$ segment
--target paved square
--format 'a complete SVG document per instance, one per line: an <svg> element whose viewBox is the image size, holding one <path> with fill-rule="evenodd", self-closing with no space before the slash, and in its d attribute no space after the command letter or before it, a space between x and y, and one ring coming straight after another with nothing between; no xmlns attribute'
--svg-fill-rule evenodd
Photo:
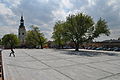
<svg viewBox="0 0 120 80"><path fill-rule="evenodd" d="M3 58L3 60L4 76L5 80L120 80L120 57L119 52L115 53L116 52L107 52L107 53L95 51L87 51L83 50L83 52L75 52L71 50L63 50L45 49L15 49L15 53L16 57L9 57L10 50L3 50L2 54ZM112 53L114 54L111 54Z"/></svg>

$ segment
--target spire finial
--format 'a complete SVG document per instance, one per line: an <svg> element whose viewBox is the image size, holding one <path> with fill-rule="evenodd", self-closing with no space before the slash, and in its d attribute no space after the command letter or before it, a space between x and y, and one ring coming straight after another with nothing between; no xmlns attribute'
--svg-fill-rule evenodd
<svg viewBox="0 0 120 80"><path fill-rule="evenodd" d="M21 12L21 15L20 26L24 26L24 21L23 16L23 12Z"/></svg>
<svg viewBox="0 0 120 80"><path fill-rule="evenodd" d="M23 12L21 12L21 19L23 19Z"/></svg>
<svg viewBox="0 0 120 80"><path fill-rule="evenodd" d="M23 12L22 11L21 16L23 16Z"/></svg>

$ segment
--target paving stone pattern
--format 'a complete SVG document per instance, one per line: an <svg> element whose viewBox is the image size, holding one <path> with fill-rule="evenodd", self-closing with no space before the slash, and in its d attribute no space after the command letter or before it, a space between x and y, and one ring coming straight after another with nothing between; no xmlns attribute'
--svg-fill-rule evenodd
<svg viewBox="0 0 120 80"><path fill-rule="evenodd" d="M115 53L93 52L89 51L89 52L84 51L80 52L76 52L71 50L63 50L45 49L15 49L15 53L16 57L9 57L10 50L5 50L2 52L3 60L4 78L6 80L120 80L120 58L119 53Z"/></svg>

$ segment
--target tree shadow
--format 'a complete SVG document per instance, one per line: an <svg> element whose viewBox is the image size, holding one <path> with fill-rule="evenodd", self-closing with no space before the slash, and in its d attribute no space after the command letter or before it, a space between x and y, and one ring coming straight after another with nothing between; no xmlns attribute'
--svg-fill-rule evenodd
<svg viewBox="0 0 120 80"><path fill-rule="evenodd" d="M90 51L92 52L88 51L68 51L61 53L63 54L72 55L85 56L89 57L100 56L105 56L103 55L112 56L118 56L118 54L114 53L101 52L94 52Z"/></svg>

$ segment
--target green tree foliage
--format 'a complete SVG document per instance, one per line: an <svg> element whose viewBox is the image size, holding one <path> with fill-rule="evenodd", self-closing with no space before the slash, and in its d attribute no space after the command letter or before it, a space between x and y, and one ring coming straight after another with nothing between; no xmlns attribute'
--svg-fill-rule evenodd
<svg viewBox="0 0 120 80"><path fill-rule="evenodd" d="M7 34L3 36L2 40L2 44L6 47L10 47L11 49L15 48L15 45L16 47L19 43L19 40L15 34Z"/></svg>
<svg viewBox="0 0 120 80"><path fill-rule="evenodd" d="M64 28L63 24L65 24L61 21L57 21L59 22L56 22L54 29L53 35L52 38L56 41L54 41L58 46L58 48L63 48L63 46L65 42L65 38L63 36L64 31L63 33L64 30L62 29Z"/></svg>
<svg viewBox="0 0 120 80"><path fill-rule="evenodd" d="M108 28L107 23L105 20L100 18L96 24L94 22L92 18L90 18L92 17L82 13L79 13L75 15L70 15L67 17L65 22L63 23L58 24L61 25L62 25L62 31L59 30L59 28L58 28L55 30L54 30L53 34L53 36L57 35L57 34L54 34L55 32L58 33L56 32L60 31L59 35L61 35L61 38L66 39L66 40L74 42L75 46L75 50L78 51L79 49L79 45L85 43L83 42L88 42L93 40L93 39L98 37L102 34L104 34L108 36L110 33ZM56 36L57 38L54 38L56 41L57 39L59 37L57 36ZM55 25L54 29L55 28L57 26ZM58 26L59 27L61 26Z"/></svg>
<svg viewBox="0 0 120 80"><path fill-rule="evenodd" d="M93 36L93 38L97 38L98 37L102 34L104 34L108 36L110 35L110 32L108 28L107 21L106 23L105 19L101 19L101 17L96 24L95 26L95 30Z"/></svg>
<svg viewBox="0 0 120 80"><path fill-rule="evenodd" d="M26 37L26 45L31 47L35 47L40 45L41 49L43 49L43 45L44 45L47 39L45 38L43 33L41 33L38 27L33 25L29 27L31 27L31 30L28 31Z"/></svg>
<svg viewBox="0 0 120 80"><path fill-rule="evenodd" d="M66 36L70 36L68 38L72 41L73 41L76 47L76 51L78 51L80 42L81 44L89 38L90 34L91 31L89 30L91 30L94 31L92 29L94 24L93 20L90 16L80 13L81 14L74 15L70 15L67 17L65 29L66 30L65 33L66 31Z"/></svg>

